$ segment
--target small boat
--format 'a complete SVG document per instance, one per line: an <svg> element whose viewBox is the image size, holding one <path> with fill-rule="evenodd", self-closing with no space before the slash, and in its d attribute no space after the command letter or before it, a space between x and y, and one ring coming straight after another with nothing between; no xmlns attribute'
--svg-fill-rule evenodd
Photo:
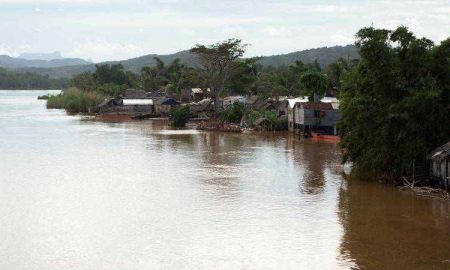
<svg viewBox="0 0 450 270"><path fill-rule="evenodd" d="M329 141L340 142L340 136L334 135L324 134L315 132L311 132L312 136L312 139L319 140Z"/></svg>

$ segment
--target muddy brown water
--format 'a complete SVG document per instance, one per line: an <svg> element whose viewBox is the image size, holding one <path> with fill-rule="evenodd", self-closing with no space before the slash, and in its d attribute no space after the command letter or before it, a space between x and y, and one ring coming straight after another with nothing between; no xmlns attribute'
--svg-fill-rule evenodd
<svg viewBox="0 0 450 270"><path fill-rule="evenodd" d="M127 269L450 269L450 205L445 201L421 198L395 188L361 180L346 180L342 175L339 147L335 144L302 141L287 133L249 134L210 133L193 130L171 130L164 121L116 122L100 122L84 117L67 115L61 110L45 110L45 101L38 101L35 97L47 93L42 91L0 91L0 269L19 270L95 269L100 270Z"/></svg>

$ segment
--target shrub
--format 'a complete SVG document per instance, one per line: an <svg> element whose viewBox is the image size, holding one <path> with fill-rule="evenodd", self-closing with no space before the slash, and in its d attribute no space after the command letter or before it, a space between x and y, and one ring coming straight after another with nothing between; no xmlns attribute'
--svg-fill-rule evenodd
<svg viewBox="0 0 450 270"><path fill-rule="evenodd" d="M183 106L181 107L176 107L172 108L170 112L170 116L171 124L176 127L184 127L191 117L190 109L189 106Z"/></svg>
<svg viewBox="0 0 450 270"><path fill-rule="evenodd" d="M221 112L220 117L223 120L232 123L240 123L241 120L243 116L245 108L244 104L240 102L235 102L225 110Z"/></svg>
<svg viewBox="0 0 450 270"><path fill-rule="evenodd" d="M270 111L261 111L263 112L251 110L248 114L248 121L251 126L253 126L258 119L263 118L267 119L270 124L267 128L268 130L277 131L283 131L288 129L288 125L287 121L279 120L276 114L276 112Z"/></svg>
<svg viewBox="0 0 450 270"><path fill-rule="evenodd" d="M103 101L105 97L101 94L96 92L92 92L82 91L76 88L71 88L58 95L54 96L49 96L49 99L47 101L47 109L64 109L70 113L92 113L96 112L99 104Z"/></svg>

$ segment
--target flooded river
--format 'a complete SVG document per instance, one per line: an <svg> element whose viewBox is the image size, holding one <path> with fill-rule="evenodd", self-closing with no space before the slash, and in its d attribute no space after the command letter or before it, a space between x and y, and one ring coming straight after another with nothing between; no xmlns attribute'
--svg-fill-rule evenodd
<svg viewBox="0 0 450 270"><path fill-rule="evenodd" d="M225 134L201 132L193 130L172 130L162 121L111 123L100 122L77 116L69 116L59 110L46 110L44 102L35 98L45 92L0 92L0 270L49 270L72 269L78 270L187 269L450 269L450 204L444 201L420 198L394 188L364 181L344 180L339 149L336 144L302 141L288 134Z"/></svg>

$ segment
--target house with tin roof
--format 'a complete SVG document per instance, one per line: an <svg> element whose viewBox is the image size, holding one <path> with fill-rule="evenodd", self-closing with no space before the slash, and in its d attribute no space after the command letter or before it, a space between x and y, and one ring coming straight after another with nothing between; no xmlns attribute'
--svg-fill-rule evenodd
<svg viewBox="0 0 450 270"><path fill-rule="evenodd" d="M448 190L450 186L450 141L432 151L427 157L430 162L430 176L435 179L437 179L446 190Z"/></svg>

